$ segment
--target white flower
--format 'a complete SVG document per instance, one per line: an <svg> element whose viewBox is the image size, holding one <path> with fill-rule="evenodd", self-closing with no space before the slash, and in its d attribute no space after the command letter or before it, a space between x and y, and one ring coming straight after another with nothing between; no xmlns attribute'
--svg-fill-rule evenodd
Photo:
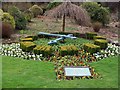
<svg viewBox="0 0 120 90"><path fill-rule="evenodd" d="M27 55L30 57L31 57L31 55Z"/></svg>
<svg viewBox="0 0 120 90"><path fill-rule="evenodd" d="M40 54L40 57L42 57L42 54Z"/></svg>
<svg viewBox="0 0 120 90"><path fill-rule="evenodd" d="M33 58L33 60L36 60L36 58Z"/></svg>
<svg viewBox="0 0 120 90"><path fill-rule="evenodd" d="M12 51L8 51L9 55L11 52Z"/></svg>
<svg viewBox="0 0 120 90"><path fill-rule="evenodd" d="M35 56L33 53L32 57L34 58Z"/></svg>

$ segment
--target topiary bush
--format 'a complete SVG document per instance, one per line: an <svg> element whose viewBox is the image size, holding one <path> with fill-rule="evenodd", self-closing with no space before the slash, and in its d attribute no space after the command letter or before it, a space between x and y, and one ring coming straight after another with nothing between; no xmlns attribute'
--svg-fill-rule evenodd
<svg viewBox="0 0 120 90"><path fill-rule="evenodd" d="M102 39L106 40L106 38L102 36L95 36L93 37L95 41L95 39Z"/></svg>
<svg viewBox="0 0 120 90"><path fill-rule="evenodd" d="M25 29L26 27L27 21L24 15L23 14L17 7L13 6L9 8L8 12L14 17L16 26L16 29Z"/></svg>
<svg viewBox="0 0 120 90"><path fill-rule="evenodd" d="M43 14L43 12L42 8L37 5L34 5L30 8L28 9L33 13L34 17L38 17L36 16L41 15Z"/></svg>
<svg viewBox="0 0 120 90"><path fill-rule="evenodd" d="M2 20L2 22L8 23L12 25L11 26L13 27L14 30L15 26L15 21L13 17L14 16L12 16L8 13L3 13Z"/></svg>
<svg viewBox="0 0 120 90"><path fill-rule="evenodd" d="M2 38L10 38L11 34L13 33L13 29L14 29L13 26L10 23L7 22L4 22L2 23L2 30L0 29L0 35L3 35L1 36ZM0 28L1 28L1 27ZM2 33L2 34L1 34Z"/></svg>
<svg viewBox="0 0 120 90"><path fill-rule="evenodd" d="M37 47L35 46L37 45L32 42L28 41L25 42L20 42L20 48L24 51L28 52L33 50L33 48Z"/></svg>
<svg viewBox="0 0 120 90"><path fill-rule="evenodd" d="M84 50L90 53L95 53L99 51L100 50L100 46L88 43L87 43L85 44L84 45Z"/></svg>
<svg viewBox="0 0 120 90"><path fill-rule="evenodd" d="M95 45L99 45L101 49L106 49L108 45L108 41L106 40L100 39L96 39L94 42Z"/></svg>
<svg viewBox="0 0 120 90"><path fill-rule="evenodd" d="M59 52L61 56L68 55L75 55L76 54L77 56L78 52L78 48L76 46L72 45L68 46L61 46Z"/></svg>
<svg viewBox="0 0 120 90"><path fill-rule="evenodd" d="M109 9L105 7L102 6L96 2L84 2L82 5L83 9L84 7L88 12L93 22L95 21L99 21L100 22L104 25L108 24L109 22L110 17L109 16Z"/></svg>
<svg viewBox="0 0 120 90"><path fill-rule="evenodd" d="M33 41L33 39L31 38L23 38L19 40L23 42L26 41Z"/></svg>
<svg viewBox="0 0 120 90"><path fill-rule="evenodd" d="M94 36L97 36L97 33L91 32L87 32L86 35L87 39L93 39Z"/></svg>
<svg viewBox="0 0 120 90"><path fill-rule="evenodd" d="M24 15L27 21L30 22L31 20L34 16L32 12L28 9L25 11L24 10Z"/></svg>
<svg viewBox="0 0 120 90"><path fill-rule="evenodd" d="M2 18L3 14L3 10L1 8L0 10L0 21Z"/></svg>
<svg viewBox="0 0 120 90"><path fill-rule="evenodd" d="M52 47L50 46L40 45L42 46L36 46L33 50L34 53L37 54L43 54L43 56L50 56L52 53Z"/></svg>

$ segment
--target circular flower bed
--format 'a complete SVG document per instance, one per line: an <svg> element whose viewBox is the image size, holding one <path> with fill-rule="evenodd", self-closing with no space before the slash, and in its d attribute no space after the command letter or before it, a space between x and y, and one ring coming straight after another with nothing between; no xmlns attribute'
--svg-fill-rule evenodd
<svg viewBox="0 0 120 90"><path fill-rule="evenodd" d="M6 44L0 45L0 55L5 56L9 56L21 58L29 60L33 60L48 61L53 62L55 64L55 68L56 76L57 80L65 80L82 79L90 79L101 78L101 75L94 70L94 68L90 67L88 64L88 62L92 62L100 60L104 58L106 58L112 56L119 55L119 51L120 47L115 45L116 44L111 44L109 43L107 48L104 50L102 50L99 52L91 54L85 51L84 50L82 45L80 44L75 44L75 46L79 48L78 55L74 55L70 56L71 55L65 55L64 57L59 55L58 50L59 52L59 45L57 45L53 46L54 53L53 56L45 57L44 57L42 53L39 55L35 54L32 52L25 52L21 50L23 49L20 49L20 44L18 43L13 43L11 44ZM76 66L89 67L90 71L92 76L87 77L86 75L86 77L82 76L84 77L66 77L64 73L64 67L67 66Z"/></svg>

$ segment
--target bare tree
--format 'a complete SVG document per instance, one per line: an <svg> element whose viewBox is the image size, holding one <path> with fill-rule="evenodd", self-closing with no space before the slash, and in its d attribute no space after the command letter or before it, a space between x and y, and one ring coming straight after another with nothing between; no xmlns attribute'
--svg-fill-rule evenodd
<svg viewBox="0 0 120 90"><path fill-rule="evenodd" d="M65 20L66 16L71 17L69 18L73 19L78 22L78 24L85 26L89 26L91 23L90 22L90 18L86 10L81 7L71 3L72 2L63 2L63 3L56 7L51 10L48 11L44 14L50 17L57 18L63 18L63 23L62 30L64 33L65 29Z"/></svg>

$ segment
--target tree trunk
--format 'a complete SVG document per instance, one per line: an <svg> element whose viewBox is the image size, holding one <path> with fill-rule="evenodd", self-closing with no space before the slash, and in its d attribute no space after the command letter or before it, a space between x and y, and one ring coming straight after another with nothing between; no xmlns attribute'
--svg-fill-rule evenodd
<svg viewBox="0 0 120 90"><path fill-rule="evenodd" d="M63 16L63 23L62 30L64 33L65 29L65 13Z"/></svg>

